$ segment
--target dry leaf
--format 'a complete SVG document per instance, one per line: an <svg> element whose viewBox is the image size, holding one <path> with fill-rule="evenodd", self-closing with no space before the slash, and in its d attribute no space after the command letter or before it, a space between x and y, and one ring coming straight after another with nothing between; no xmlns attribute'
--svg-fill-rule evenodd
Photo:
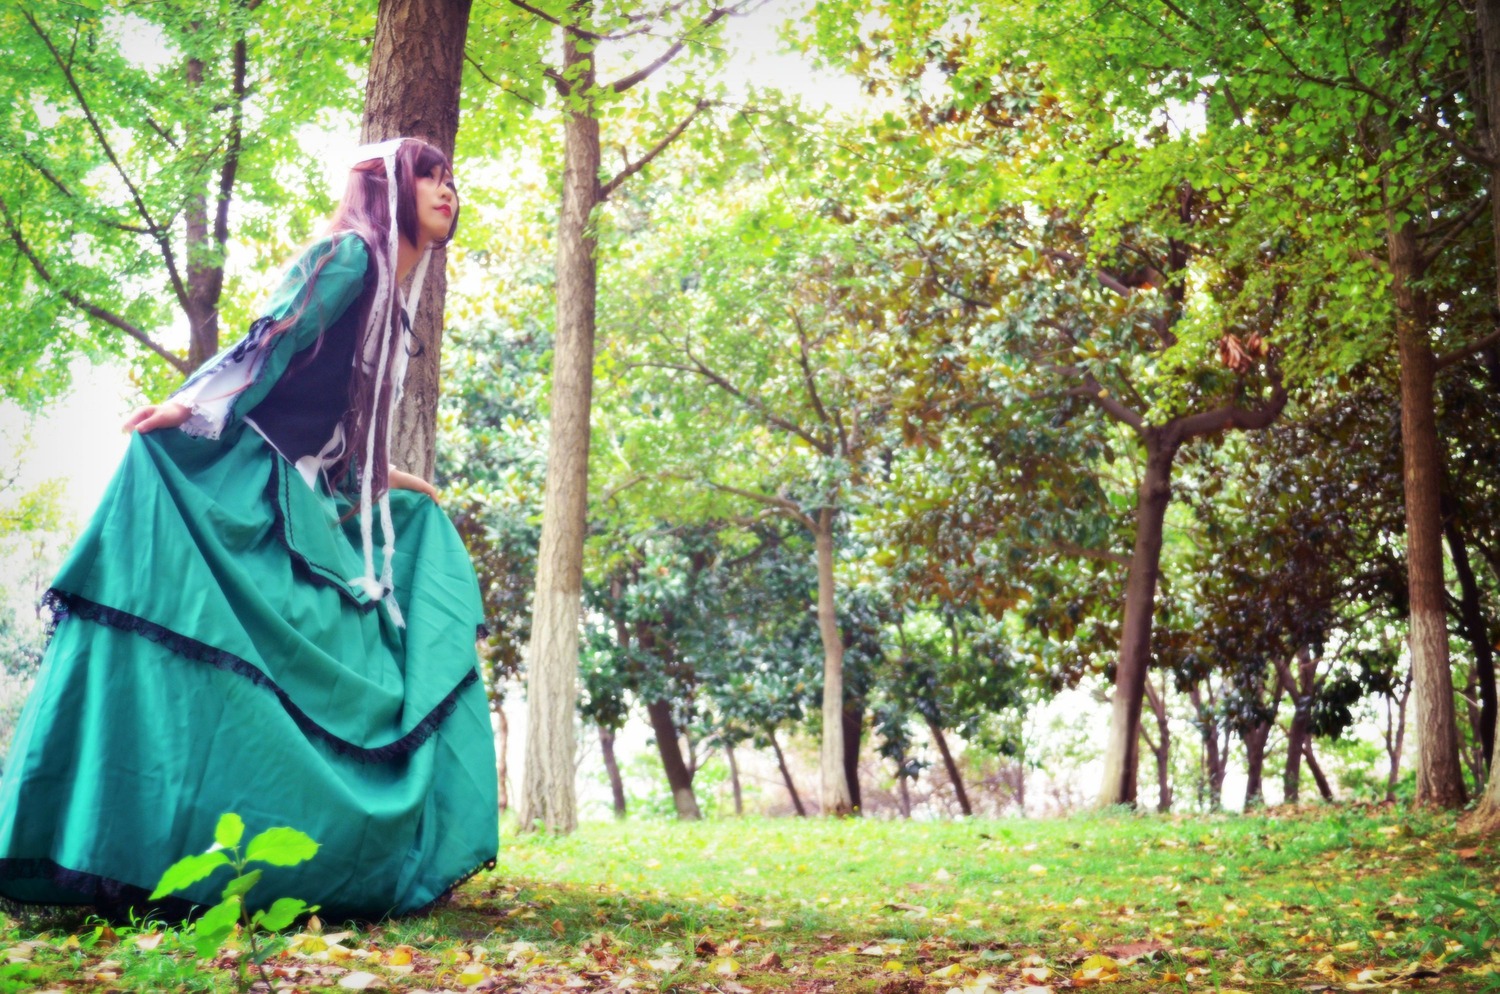
<svg viewBox="0 0 1500 994"><path fill-rule="evenodd" d="M384 986L380 978L374 974L365 972L355 972L346 975L339 980L339 986L344 989L357 990L365 990Z"/></svg>

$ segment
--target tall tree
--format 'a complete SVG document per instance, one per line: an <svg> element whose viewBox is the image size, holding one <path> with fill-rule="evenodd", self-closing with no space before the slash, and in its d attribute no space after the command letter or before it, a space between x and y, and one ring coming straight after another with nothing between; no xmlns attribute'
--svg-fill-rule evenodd
<svg viewBox="0 0 1500 994"><path fill-rule="evenodd" d="M472 0L380 0L366 89L361 140L367 143L398 137L417 137L430 141L452 160L459 123L459 100L464 64L465 43ZM445 247L433 250L419 311L413 318L412 331L417 343L415 360L409 366L392 440L391 459L399 467L428 480L434 475L442 329L447 286Z"/></svg>
<svg viewBox="0 0 1500 994"><path fill-rule="evenodd" d="M588 463L598 275L596 209L672 144L710 104L699 98L648 147L608 179L601 178L601 124L618 98L643 83L690 45L696 49L708 41L718 22L749 5L750 0L724 6L672 4L640 13L631 4L610 10L586 0L535 6L522 0L510 0L520 15L554 26L562 35L561 62L544 70L561 101L564 141L561 202L556 244L556 339L550 407L551 417L544 504L527 672L529 719L519 820L523 830L572 831L577 820L574 784L574 705L577 694L579 621L588 488ZM599 79L600 43L650 41L663 30L674 34L651 59L611 80Z"/></svg>

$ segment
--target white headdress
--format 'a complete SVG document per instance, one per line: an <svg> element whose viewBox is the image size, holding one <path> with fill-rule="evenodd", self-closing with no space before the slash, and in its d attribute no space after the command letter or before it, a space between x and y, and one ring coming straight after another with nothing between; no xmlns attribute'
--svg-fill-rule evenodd
<svg viewBox="0 0 1500 994"><path fill-rule="evenodd" d="M413 277L410 296L401 302L396 272L399 245L396 154L406 137L358 147L349 161L349 167L378 158L383 161L387 181L388 231L384 265L379 266L375 291L361 339L364 345L354 360L375 373L371 395L373 403L377 405L388 377L391 384L389 405L384 422L388 430L394 423L405 378L409 348L409 321L416 313L429 260L430 248L422 253ZM387 452L376 452L380 419L373 409L368 414L360 468L360 496L359 511L365 571L362 576L351 578L350 583L361 587L372 600L384 599L390 616L398 627L405 624L395 599L392 566L395 549L395 536L392 524L388 489L378 500L384 546L383 565L377 580L373 552L373 467L377 458L388 459ZM396 348L391 347L397 335L401 340ZM400 321L401 311L406 312L407 322ZM391 307L393 294L399 306Z"/></svg>

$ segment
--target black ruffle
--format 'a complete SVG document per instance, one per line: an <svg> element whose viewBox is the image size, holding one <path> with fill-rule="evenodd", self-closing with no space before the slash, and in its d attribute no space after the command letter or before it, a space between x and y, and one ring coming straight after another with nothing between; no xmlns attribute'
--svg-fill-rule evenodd
<svg viewBox="0 0 1500 994"><path fill-rule="evenodd" d="M92 907L104 918L117 922L152 918L165 921L186 921L195 917L206 907L173 895L151 901L148 889L95 874L69 869L47 858L0 858L0 885L7 881L45 881L79 895L81 900L68 905L60 905L57 901L31 902L0 895L0 907ZM407 914L413 916L428 914L476 874L495 867L495 859L490 859L462 875L447 887L437 899ZM319 914L328 920L374 922L391 917L390 912L376 913L332 907L319 909Z"/></svg>
<svg viewBox="0 0 1500 994"><path fill-rule="evenodd" d="M54 900L43 902L28 902L9 897L0 898L3 903L19 907L92 907L103 917L115 921L128 921L132 916L174 920L187 920L201 907L182 898L170 896L150 901L148 889L94 874L70 869L44 858L2 858L0 862L0 883L7 881L44 881L78 895L80 899L65 906Z"/></svg>
<svg viewBox="0 0 1500 994"><path fill-rule="evenodd" d="M338 754L366 762L388 762L403 758L422 745L456 709L460 694L479 679L477 666L469 669L454 688L420 721L402 737L384 746L369 748L351 743L325 729L297 706L286 692L261 670L246 660L126 612L104 606L75 595L52 589L43 598L52 611L54 628L67 614L144 637L183 657L234 673L273 693L287 713L304 733L323 741Z"/></svg>

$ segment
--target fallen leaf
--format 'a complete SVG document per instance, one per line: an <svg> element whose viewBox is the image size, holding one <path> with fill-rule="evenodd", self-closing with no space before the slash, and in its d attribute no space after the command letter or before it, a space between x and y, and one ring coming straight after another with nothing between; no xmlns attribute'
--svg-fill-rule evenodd
<svg viewBox="0 0 1500 994"><path fill-rule="evenodd" d="M353 990L365 990L384 986L380 978L374 974L365 972L354 972L341 977L338 984L341 988Z"/></svg>

